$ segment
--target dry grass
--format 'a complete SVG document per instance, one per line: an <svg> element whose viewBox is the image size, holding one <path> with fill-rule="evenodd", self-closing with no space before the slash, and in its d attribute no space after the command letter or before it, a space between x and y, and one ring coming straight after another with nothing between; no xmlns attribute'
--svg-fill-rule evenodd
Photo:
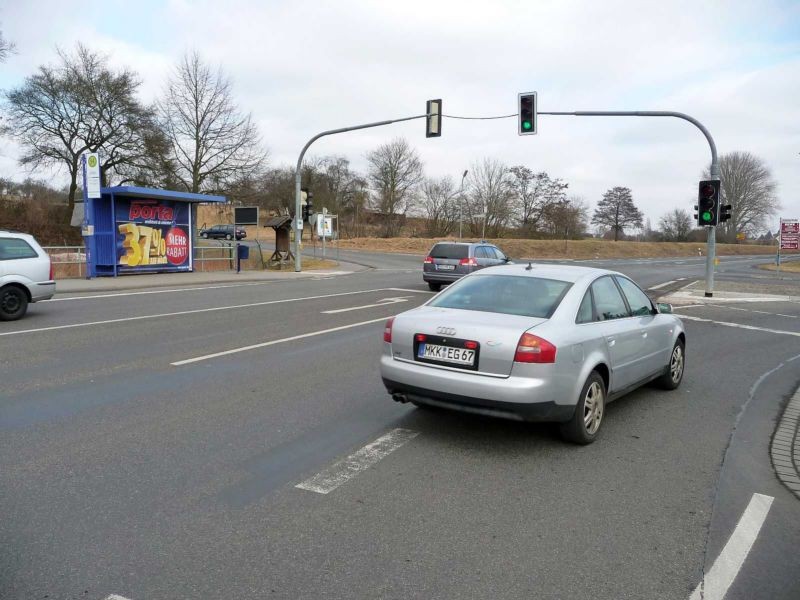
<svg viewBox="0 0 800 600"><path fill-rule="evenodd" d="M689 243L667 242L644 242L593 240L535 240L513 239L493 239L488 241L495 244L511 257L519 259L528 258L569 258L573 259L614 258L637 258L695 256L705 254L705 243L693 242ZM355 238L340 240L341 248L393 253L403 253L426 254L437 241L458 241L452 238L442 239L420 238ZM743 244L716 244L717 255L774 254L774 247Z"/></svg>
<svg viewBox="0 0 800 600"><path fill-rule="evenodd" d="M792 261L788 262L782 263L780 267L780 271L783 272L800 273L800 261ZM760 264L758 268L771 271L777 271L777 265L773 263Z"/></svg>
<svg viewBox="0 0 800 600"><path fill-rule="evenodd" d="M335 261L312 258L302 256L302 266L303 270L332 269L339 266L339 263ZM280 265L270 265L266 267L269 270L294 270L294 261L291 261L284 264L282 269Z"/></svg>

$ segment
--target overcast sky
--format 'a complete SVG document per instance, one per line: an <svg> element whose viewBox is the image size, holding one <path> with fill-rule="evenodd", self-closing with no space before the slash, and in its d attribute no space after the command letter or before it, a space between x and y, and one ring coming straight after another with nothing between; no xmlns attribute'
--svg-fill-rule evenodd
<svg viewBox="0 0 800 600"><path fill-rule="evenodd" d="M19 51L0 67L0 89L18 86L41 64L55 61L55 46L70 48L78 41L108 54L113 65L127 65L141 73L143 102L156 98L174 64L187 49L197 49L209 63L221 65L232 79L239 107L254 114L273 165L293 164L306 140L321 130L423 113L426 99L442 97L445 115L488 116L515 113L518 91L538 91L540 110L674 110L690 114L708 126L720 152L750 151L768 163L778 183L783 216L800 217L800 1L709 2L521 1L401 1L397 2L228 0L200 1L112 0L78 5L60 0L0 2L0 28ZM442 138L425 139L422 120L322 139L311 148L312 155L336 154L347 157L355 169L364 170L366 152L383 142L402 135L416 147L431 176L451 175L455 180L475 161L490 156L562 178L593 207L611 186L630 186L635 201L656 226L661 215L677 206L692 211L700 174L710 161L710 149L699 131L687 122L671 119L540 116L538 136L516 136L516 120L476 121L444 120ZM6 140L0 141L0 175L20 179L29 174L16 165L17 149Z"/></svg>

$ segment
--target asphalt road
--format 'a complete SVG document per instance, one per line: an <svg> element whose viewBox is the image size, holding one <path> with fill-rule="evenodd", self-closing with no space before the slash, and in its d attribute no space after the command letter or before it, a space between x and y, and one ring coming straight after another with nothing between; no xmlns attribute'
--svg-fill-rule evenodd
<svg viewBox="0 0 800 600"><path fill-rule="evenodd" d="M673 393L646 387L608 406L602 439L587 448L563 444L555 428L417 409L394 403L384 391L376 369L384 319L431 297L419 274L419 257L342 252L342 258L373 265L373 270L329 279L274 282L212 290L181 290L66 299L33 305L26 319L0 327L0 599L105 598L113 593L134 600L172 598L687 598L715 565L756 493L771 498L764 522L726 598L800 598L800 503L773 475L768 449L776 418L800 381L800 305L795 302L726 303L677 309L687 318L688 362L683 386ZM619 270L661 294L703 276L703 259L589 261ZM723 257L717 279L757 284L770 274L752 268L759 258ZM320 494L294 486L327 472L347 476L331 493ZM365 470L338 463L352 454L376 460ZM358 451L377 439L383 446Z"/></svg>

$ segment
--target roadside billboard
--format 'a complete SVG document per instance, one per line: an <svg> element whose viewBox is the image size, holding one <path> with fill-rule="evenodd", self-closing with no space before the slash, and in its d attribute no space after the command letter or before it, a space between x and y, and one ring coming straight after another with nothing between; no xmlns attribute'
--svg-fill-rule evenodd
<svg viewBox="0 0 800 600"><path fill-rule="evenodd" d="M191 209L190 203L161 199L152 199L132 197L116 197L115 202L115 212L117 267L120 272L141 272L188 271L192 269Z"/></svg>

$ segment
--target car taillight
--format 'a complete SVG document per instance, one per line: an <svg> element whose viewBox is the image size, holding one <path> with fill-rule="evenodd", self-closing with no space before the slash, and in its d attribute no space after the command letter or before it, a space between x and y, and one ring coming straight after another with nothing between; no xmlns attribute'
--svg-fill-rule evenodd
<svg viewBox="0 0 800 600"><path fill-rule="evenodd" d="M425 334L416 334L415 337L415 341L420 342L425 342L427 338Z"/></svg>
<svg viewBox="0 0 800 600"><path fill-rule="evenodd" d="M393 322L395 318L391 317L386 321L384 330L383 337L384 342L392 343L392 330Z"/></svg>
<svg viewBox="0 0 800 600"><path fill-rule="evenodd" d="M466 266L478 266L477 260L474 258L463 258L459 260L459 265Z"/></svg>
<svg viewBox="0 0 800 600"><path fill-rule="evenodd" d="M556 358L557 348L552 344L544 339L529 333L524 333L519 340L514 357L514 362L527 363L554 363Z"/></svg>
<svg viewBox="0 0 800 600"><path fill-rule="evenodd" d="M52 260L53 259L50 259L49 276L49 280L54 280L54 266Z"/></svg>
<svg viewBox="0 0 800 600"><path fill-rule="evenodd" d="M424 264L433 264L434 261L432 257L431 256L427 256L424 260Z"/></svg>

